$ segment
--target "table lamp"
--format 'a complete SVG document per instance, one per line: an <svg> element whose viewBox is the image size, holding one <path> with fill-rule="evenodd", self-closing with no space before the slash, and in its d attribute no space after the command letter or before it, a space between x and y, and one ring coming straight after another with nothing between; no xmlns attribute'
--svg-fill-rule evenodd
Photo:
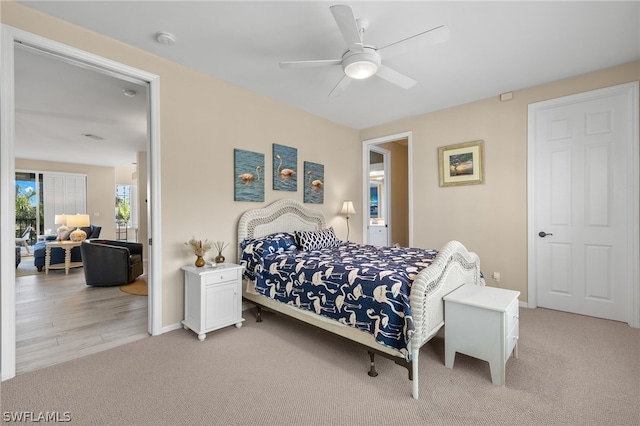
<svg viewBox="0 0 640 426"><path fill-rule="evenodd" d="M342 214L346 215L347 225L347 237L346 239L348 242L349 238L349 216L356 213L354 206L352 201L344 201L343 204L342 208L341 213Z"/></svg>
<svg viewBox="0 0 640 426"><path fill-rule="evenodd" d="M67 220L66 217L68 215L62 214L58 214L54 216L54 224L58 225L62 225L61 226L57 228L56 232L57 234L58 240L61 240L62 236L63 233L69 229L66 225Z"/></svg>
<svg viewBox="0 0 640 426"><path fill-rule="evenodd" d="M85 240L87 237L86 232L80 229L80 227L85 227L90 226L90 219L89 215L85 214L78 214L74 215L67 215L67 226L71 228L76 226L76 228L70 235L70 239L75 242L79 242Z"/></svg>

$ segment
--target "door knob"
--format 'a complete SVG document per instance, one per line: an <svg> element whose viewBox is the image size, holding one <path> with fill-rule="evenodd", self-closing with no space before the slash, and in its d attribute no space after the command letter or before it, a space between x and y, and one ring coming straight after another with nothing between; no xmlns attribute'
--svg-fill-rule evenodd
<svg viewBox="0 0 640 426"><path fill-rule="evenodd" d="M538 235L543 238L547 236L551 236L554 234L550 233L547 233L543 231L540 231Z"/></svg>

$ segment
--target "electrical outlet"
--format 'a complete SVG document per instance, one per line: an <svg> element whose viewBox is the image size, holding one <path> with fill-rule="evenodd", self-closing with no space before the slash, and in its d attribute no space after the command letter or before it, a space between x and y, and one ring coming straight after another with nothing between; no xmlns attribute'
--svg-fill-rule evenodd
<svg viewBox="0 0 640 426"><path fill-rule="evenodd" d="M500 278L500 273L498 272L494 272L492 276L492 279L497 282L499 282L501 277Z"/></svg>

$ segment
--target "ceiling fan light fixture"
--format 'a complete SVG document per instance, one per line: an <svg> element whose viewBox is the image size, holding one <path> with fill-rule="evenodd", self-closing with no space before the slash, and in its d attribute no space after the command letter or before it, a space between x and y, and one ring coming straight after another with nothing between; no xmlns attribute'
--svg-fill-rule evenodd
<svg viewBox="0 0 640 426"><path fill-rule="evenodd" d="M349 77L355 79L365 79L371 77L377 72L381 62L379 56L375 50L371 48L364 48L364 52L348 52L343 59L342 65L344 73Z"/></svg>
<svg viewBox="0 0 640 426"><path fill-rule="evenodd" d="M372 62L366 61L360 61L349 64L344 70L346 75L354 79L365 79L370 77L376 73L378 68L376 64Z"/></svg>

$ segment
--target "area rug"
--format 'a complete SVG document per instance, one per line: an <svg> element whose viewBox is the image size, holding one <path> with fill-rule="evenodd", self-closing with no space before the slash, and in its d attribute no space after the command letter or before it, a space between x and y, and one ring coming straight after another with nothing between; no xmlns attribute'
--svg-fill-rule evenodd
<svg viewBox="0 0 640 426"><path fill-rule="evenodd" d="M122 286L120 286L120 290L128 294L144 296L148 296L148 289L146 279L146 275L143 275L137 279L137 280L130 284Z"/></svg>

